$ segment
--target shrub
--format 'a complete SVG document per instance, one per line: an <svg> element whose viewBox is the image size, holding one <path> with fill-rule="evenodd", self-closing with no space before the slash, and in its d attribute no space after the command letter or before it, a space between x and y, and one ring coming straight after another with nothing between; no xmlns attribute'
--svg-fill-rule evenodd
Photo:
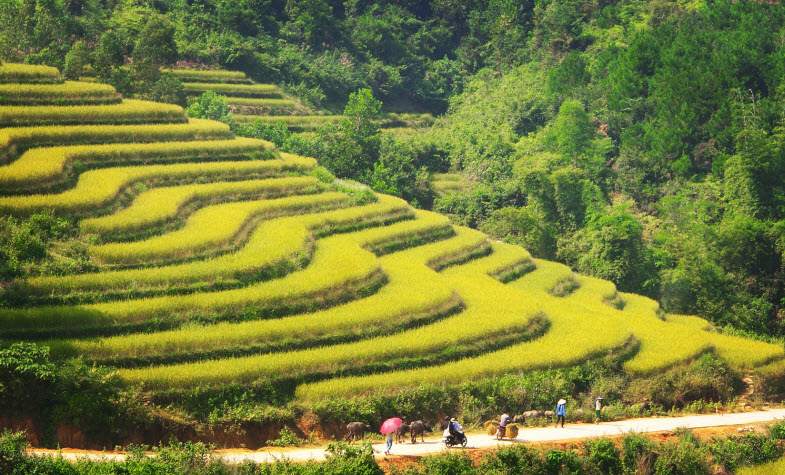
<svg viewBox="0 0 785 475"><path fill-rule="evenodd" d="M551 474L570 475L577 475L581 473L583 468L583 464L578 454L570 450L549 450L545 455L545 464L547 473Z"/></svg>
<svg viewBox="0 0 785 475"><path fill-rule="evenodd" d="M776 440L785 440L785 422L779 422L772 425L769 429L771 437Z"/></svg>
<svg viewBox="0 0 785 475"><path fill-rule="evenodd" d="M584 445L588 462L596 467L605 475L617 475L622 473L622 461L618 450L612 441L605 439L587 441Z"/></svg>
<svg viewBox="0 0 785 475"><path fill-rule="evenodd" d="M483 458L482 462L478 468L479 473L488 473L501 474L514 473L532 475L546 475L546 469L545 462L541 453L536 450L523 445L514 445L497 449Z"/></svg>
<svg viewBox="0 0 785 475"><path fill-rule="evenodd" d="M187 110L189 117L217 120L226 123L232 123L232 120L228 104L225 97L219 95L215 92L211 91L207 91L191 102Z"/></svg>
<svg viewBox="0 0 785 475"><path fill-rule="evenodd" d="M654 445L651 440L642 435L633 434L625 436L622 440L622 463L625 473L631 474L644 473L650 473L644 468L652 466L654 458L653 453Z"/></svg>
<svg viewBox="0 0 785 475"><path fill-rule="evenodd" d="M472 475L478 473L474 468L471 460L466 454L456 453L448 453L443 455L426 457L422 459L422 465L424 469L424 473L430 475Z"/></svg>
<svg viewBox="0 0 785 475"><path fill-rule="evenodd" d="M89 63L89 56L90 52L84 41L76 41L66 55L65 60L65 65L63 70L63 74L67 79L76 80L83 74L85 66Z"/></svg>
<svg viewBox="0 0 785 475"><path fill-rule="evenodd" d="M384 475L383 470L379 467L374 458L372 446L368 443L364 443L360 445L351 445L340 442L328 444L327 450L328 454L326 462L319 468L321 473L328 475L339 475L343 474L364 475Z"/></svg>
<svg viewBox="0 0 785 475"><path fill-rule="evenodd" d="M0 436L0 473L7 474L22 474L22 468L26 466L27 459L25 451L28 445L24 432L13 432L5 428Z"/></svg>
<svg viewBox="0 0 785 475"><path fill-rule="evenodd" d="M154 101L182 105L186 105L186 97L183 84L178 78L170 74L162 74L150 87L144 96Z"/></svg>
<svg viewBox="0 0 785 475"><path fill-rule="evenodd" d="M556 297L565 297L572 293L580 287L580 284L573 274L560 279L556 282L550 290L550 294Z"/></svg>
<svg viewBox="0 0 785 475"><path fill-rule="evenodd" d="M691 443L682 441L678 443L665 443L660 446L658 452L658 456L654 464L654 475L707 475L711 473L704 450Z"/></svg>
<svg viewBox="0 0 785 475"><path fill-rule="evenodd" d="M282 147L291 135L285 122L281 121L267 122L257 119L244 124L240 119L235 127L235 133L240 136L256 138L272 141L277 147Z"/></svg>
<svg viewBox="0 0 785 475"><path fill-rule="evenodd" d="M304 441L298 437L295 432L290 429L285 425L280 431L279 435L277 439L269 440L266 443L266 445L276 447L282 447L297 446L302 445Z"/></svg>
<svg viewBox="0 0 785 475"><path fill-rule="evenodd" d="M742 436L725 438L712 441L708 446L709 450L713 457L716 463L720 464L728 470L734 472L740 467L746 465L755 465L760 464L778 459L782 454L782 449L777 445L776 441L764 435L754 434L747 434Z"/></svg>

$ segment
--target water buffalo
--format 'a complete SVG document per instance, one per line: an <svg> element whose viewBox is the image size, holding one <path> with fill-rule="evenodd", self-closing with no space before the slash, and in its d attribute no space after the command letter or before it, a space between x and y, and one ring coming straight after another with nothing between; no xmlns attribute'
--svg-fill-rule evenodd
<svg viewBox="0 0 785 475"><path fill-rule="evenodd" d="M396 441L397 443L401 443L404 438L410 431L411 430L410 425L404 422L396 431Z"/></svg>
<svg viewBox="0 0 785 475"><path fill-rule="evenodd" d="M431 428L425 422L421 420L417 420L410 423L411 439L412 443L416 443L417 436L420 436L422 442L424 442L424 432L431 432Z"/></svg>
<svg viewBox="0 0 785 475"><path fill-rule="evenodd" d="M518 414L513 417L513 423L520 424L522 424L526 422L526 416L523 414Z"/></svg>
<svg viewBox="0 0 785 475"><path fill-rule="evenodd" d="M523 415L525 419L529 419L543 417L543 411L537 410L530 410L524 412Z"/></svg>
<svg viewBox="0 0 785 475"><path fill-rule="evenodd" d="M369 431L369 426L362 422L351 422L346 425L346 440L355 441L363 438L364 432Z"/></svg>

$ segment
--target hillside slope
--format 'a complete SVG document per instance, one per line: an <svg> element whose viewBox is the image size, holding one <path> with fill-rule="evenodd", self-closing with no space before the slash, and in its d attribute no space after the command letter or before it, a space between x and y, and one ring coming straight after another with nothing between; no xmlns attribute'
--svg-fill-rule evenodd
<svg viewBox="0 0 785 475"><path fill-rule="evenodd" d="M222 123L187 119L174 106L123 100L102 84L56 82L56 75L19 74L20 66L0 66L2 96L0 118L12 127L0 129L5 164L0 167L0 211L19 217L46 210L78 219L81 232L91 243L87 252L100 270L83 274L31 276L16 283L27 305L0 309L0 338L12 340L37 340L49 345L58 358L79 355L90 361L119 367L120 376L153 392L172 392L237 383L258 387L272 381L287 398L306 401L396 390L423 383L452 384L492 375L571 365L617 349L633 349L623 368L634 374L657 372L711 350L739 370L757 367L785 358L782 346L720 334L699 317L661 314L657 303L641 296L617 292L611 282L578 275L561 264L532 258L523 248L492 241L478 231L451 225L445 216L412 208L400 199L371 193L358 185L324 178L313 159L277 152L265 141L234 138Z"/></svg>

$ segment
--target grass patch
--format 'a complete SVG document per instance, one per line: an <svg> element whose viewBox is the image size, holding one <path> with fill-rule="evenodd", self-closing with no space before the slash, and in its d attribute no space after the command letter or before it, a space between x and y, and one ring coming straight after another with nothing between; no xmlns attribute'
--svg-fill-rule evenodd
<svg viewBox="0 0 785 475"><path fill-rule="evenodd" d="M379 202L363 206L264 221L254 230L245 246L237 251L210 259L160 267L121 270L63 276L44 276L27 279L25 293L46 298L79 298L80 302L90 299L124 296L130 298L158 293L175 293L179 291L207 290L225 287L235 287L265 278L278 277L297 268L304 255L310 260L313 252L312 239L365 227L386 224L410 217L411 212L403 201L389 197L382 197Z"/></svg>
<svg viewBox="0 0 785 475"><path fill-rule="evenodd" d="M259 157L272 150L272 145L268 142L256 139L242 138L223 140L223 128L218 128L213 131L219 134L212 140L201 140L206 135L212 132L181 125L178 129L160 130L148 139L153 140L157 134L166 134L171 137L178 135L181 141L128 144L83 145L32 149L22 155L19 159L4 167L0 167L0 189L6 193L13 192L52 191L63 188L73 183L74 175L87 169L136 164L161 164L194 160L211 161L234 159L249 159Z"/></svg>
<svg viewBox="0 0 785 475"><path fill-rule="evenodd" d="M47 66L15 63L4 63L0 65L0 83L60 83L62 80L59 71L55 68Z"/></svg>
<svg viewBox="0 0 785 475"><path fill-rule="evenodd" d="M236 83L241 84L252 83L247 77L244 72L239 71L219 70L174 69L168 69L164 68L161 72L171 74L175 76L183 82L199 82Z"/></svg>
<svg viewBox="0 0 785 475"><path fill-rule="evenodd" d="M112 86L105 84L67 81L61 84L35 84L13 83L0 83L0 105L26 105L30 106L39 105L90 105L119 103L122 99Z"/></svg>
<svg viewBox="0 0 785 475"><path fill-rule="evenodd" d="M0 127L23 127L46 125L103 124L121 125L125 124L162 123L187 122L183 109L176 105L129 99L118 104L104 105L59 106L0 106Z"/></svg>
<svg viewBox="0 0 785 475"><path fill-rule="evenodd" d="M282 98L282 91L275 84L241 84L219 83L197 82L187 82L183 85L187 94L201 94L208 91L212 91L222 95L229 96L257 98Z"/></svg>
<svg viewBox="0 0 785 475"><path fill-rule="evenodd" d="M110 205L132 186L138 183L145 183L149 186L179 183L221 178L226 179L243 179L267 177L289 172L301 172L313 168L315 160L303 157L290 156L282 160L260 160L190 163L122 167L91 170L81 174L75 187L60 193L50 194L32 194L24 196L10 196L0 197L0 211L16 215L28 215L38 211L51 210L60 213L78 216L97 214Z"/></svg>

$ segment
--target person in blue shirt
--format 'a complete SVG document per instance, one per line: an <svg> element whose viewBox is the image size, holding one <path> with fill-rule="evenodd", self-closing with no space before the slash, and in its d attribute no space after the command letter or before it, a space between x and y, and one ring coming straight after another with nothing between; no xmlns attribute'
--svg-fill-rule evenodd
<svg viewBox="0 0 785 475"><path fill-rule="evenodd" d="M563 429L566 416L566 399L560 399L557 403L555 410L555 413L557 417L556 426L557 428L559 425L560 422Z"/></svg>

